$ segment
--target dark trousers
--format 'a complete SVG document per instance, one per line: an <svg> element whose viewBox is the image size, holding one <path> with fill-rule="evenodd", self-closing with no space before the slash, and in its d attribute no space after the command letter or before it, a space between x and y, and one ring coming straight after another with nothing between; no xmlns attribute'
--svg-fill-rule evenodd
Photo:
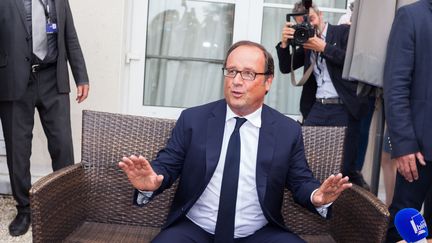
<svg viewBox="0 0 432 243"><path fill-rule="evenodd" d="M417 161L417 167L419 174L419 179L412 182L409 182L397 172L395 188L392 203L389 208L391 219L388 230L387 234L387 238L386 242L393 243L403 239L399 235L395 226L394 225L394 217L398 211L404 208L414 208L420 211L423 203L429 191L432 190L432 161L426 161L426 166L422 166ZM432 229L432 225L428 224L428 229L430 233Z"/></svg>
<svg viewBox="0 0 432 243"><path fill-rule="evenodd" d="M7 158L7 162L12 190L13 195L17 203L18 212L26 213L30 213L29 191L31 184L30 166L31 146L33 134L35 107L38 111L39 115L46 136L48 141L48 149L51 157L53 170L57 170L74 163L71 131L69 94L58 94L56 86L56 65L32 74L26 92L19 100L13 101L0 101L0 113L6 146Z"/></svg>
<svg viewBox="0 0 432 243"><path fill-rule="evenodd" d="M212 243L214 240L214 235L205 231L191 221L186 216L183 219L161 231L151 243L170 243L174 242L179 243ZM275 226L267 225L248 237L234 239L234 243L284 243L288 242L293 243L301 243L306 242L298 236Z"/></svg>
<svg viewBox="0 0 432 243"><path fill-rule="evenodd" d="M373 115L375 108L375 97L368 97L368 111L367 115L360 119L360 125L359 132L360 130L359 141L359 146L356 160L355 165L356 163L356 169L357 171L361 171L363 167L364 162L369 140L369 131Z"/></svg>
<svg viewBox="0 0 432 243"><path fill-rule="evenodd" d="M352 116L343 104L323 104L316 102L313 106L307 118L304 123L305 126L346 126L347 128L346 136L344 146L344 161L343 174L348 176L353 173L356 169L356 162L360 136L360 121Z"/></svg>

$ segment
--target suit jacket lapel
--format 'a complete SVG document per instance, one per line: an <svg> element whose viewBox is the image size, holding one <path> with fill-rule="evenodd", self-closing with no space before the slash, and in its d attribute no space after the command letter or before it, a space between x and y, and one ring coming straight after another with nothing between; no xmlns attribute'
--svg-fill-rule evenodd
<svg viewBox="0 0 432 243"><path fill-rule="evenodd" d="M213 116L208 119L207 124L206 154L206 166L205 185L207 185L213 174L218 162L220 155L225 125L226 111L226 103L227 102L223 101L218 103L212 113Z"/></svg>
<svg viewBox="0 0 432 243"><path fill-rule="evenodd" d="M13 3L14 1L20 15L22 24L23 24L25 29L27 33L27 34L31 34L30 33L29 27L26 21L26 13L24 8L24 4L22 0L13 0Z"/></svg>
<svg viewBox="0 0 432 243"><path fill-rule="evenodd" d="M64 1L52 0L54 3L56 10L57 25L60 26L60 25L63 26L63 22L65 19L65 12Z"/></svg>
<svg viewBox="0 0 432 243"><path fill-rule="evenodd" d="M325 40L327 44L335 45L334 44L334 35L333 26L329 24L327 25L327 29L328 27L327 32L325 38L327 40Z"/></svg>
<svg viewBox="0 0 432 243"><path fill-rule="evenodd" d="M262 123L259 134L258 149L257 157L256 176L257 189L260 200L264 199L267 183L267 179L270 168L273 161L273 157L275 142L276 127L275 126L275 120L271 113L269 108L264 104L261 117Z"/></svg>

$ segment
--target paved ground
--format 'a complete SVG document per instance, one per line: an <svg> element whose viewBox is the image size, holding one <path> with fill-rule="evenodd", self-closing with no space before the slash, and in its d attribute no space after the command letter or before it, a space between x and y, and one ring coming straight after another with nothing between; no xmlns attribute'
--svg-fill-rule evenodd
<svg viewBox="0 0 432 243"><path fill-rule="evenodd" d="M11 221L12 221L16 214L15 202L13 200L11 196L7 195L1 195L0 193L0 243L18 242L23 243L31 243L32 239L31 228L29 230L25 235L18 237L11 237L9 234L8 227Z"/></svg>

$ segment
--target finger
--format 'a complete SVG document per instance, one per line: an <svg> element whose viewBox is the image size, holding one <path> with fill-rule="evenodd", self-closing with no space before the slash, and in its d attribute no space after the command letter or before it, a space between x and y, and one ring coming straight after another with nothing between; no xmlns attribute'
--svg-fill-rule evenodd
<svg viewBox="0 0 432 243"><path fill-rule="evenodd" d="M424 166L426 165L426 160L425 162L424 157L421 152L418 152L414 155L416 155L416 157L421 165Z"/></svg>
<svg viewBox="0 0 432 243"><path fill-rule="evenodd" d="M123 157L121 161L125 166L129 167L134 165L132 161L128 158L127 157Z"/></svg>
<svg viewBox="0 0 432 243"><path fill-rule="evenodd" d="M347 183L348 183L349 179L349 178L350 177L346 176L342 178L338 181L337 186L339 187Z"/></svg>
<svg viewBox="0 0 432 243"><path fill-rule="evenodd" d="M344 190L345 190L352 187L352 183L346 183L342 185L335 191L336 196L337 195L341 194Z"/></svg>
<svg viewBox="0 0 432 243"><path fill-rule="evenodd" d="M136 168L138 170L142 169L142 166L140 160L137 156L133 155L132 154L129 158L129 159L133 164L135 169Z"/></svg>
<svg viewBox="0 0 432 243"><path fill-rule="evenodd" d="M124 162L120 161L118 164L118 165L123 171L127 170L127 166Z"/></svg>
<svg viewBox="0 0 432 243"><path fill-rule="evenodd" d="M142 167L143 168L147 169L151 169L151 166L148 160L144 157L140 155L139 158L140 163Z"/></svg>
<svg viewBox="0 0 432 243"><path fill-rule="evenodd" d="M89 85L83 85L82 92L80 99L78 102L79 103L83 102L88 96L89 90Z"/></svg>
<svg viewBox="0 0 432 243"><path fill-rule="evenodd" d="M76 101L78 101L78 103L82 95L82 86L78 86L77 89L77 94Z"/></svg>
<svg viewBox="0 0 432 243"><path fill-rule="evenodd" d="M156 183L159 185L163 182L164 176L162 175L158 175L156 178Z"/></svg>
<svg viewBox="0 0 432 243"><path fill-rule="evenodd" d="M412 175L412 178L415 180L419 179L418 178L418 173L416 163L415 156L414 159L410 160L409 163L409 170Z"/></svg>
<svg viewBox="0 0 432 243"><path fill-rule="evenodd" d="M337 183L343 178L343 177L342 173L338 173L334 178L334 182Z"/></svg>
<svg viewBox="0 0 432 243"><path fill-rule="evenodd" d="M323 182L321 186L324 192L330 190L331 190L332 186L333 187L332 183L335 176L333 174L331 175Z"/></svg>
<svg viewBox="0 0 432 243"><path fill-rule="evenodd" d="M405 165L404 165L402 169L402 173L401 173L407 181L411 182L413 181L413 177L409 168L409 166Z"/></svg>

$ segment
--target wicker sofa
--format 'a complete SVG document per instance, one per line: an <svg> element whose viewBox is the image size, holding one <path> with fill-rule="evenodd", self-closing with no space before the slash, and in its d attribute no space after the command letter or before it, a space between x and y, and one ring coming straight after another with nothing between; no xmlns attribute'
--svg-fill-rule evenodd
<svg viewBox="0 0 432 243"><path fill-rule="evenodd" d="M175 190L175 186L161 194L143 208L137 207L132 204L133 189L124 174L117 165L121 157L133 154L139 154L151 159L155 157L157 151L163 147L175 123L175 120L134 116L92 111L83 111L82 162L47 175L34 184L30 192L32 215L33 242L149 242L159 231L167 215ZM386 232L389 216L386 206L372 194L355 185L346 192L333 204L333 216L331 220L325 220L294 203L289 191L286 191L283 210L286 225L309 242L382 242ZM303 127L305 149L309 164L316 177L322 180L332 173L340 172L342 157L343 142L345 135L345 128L335 127Z"/></svg>

